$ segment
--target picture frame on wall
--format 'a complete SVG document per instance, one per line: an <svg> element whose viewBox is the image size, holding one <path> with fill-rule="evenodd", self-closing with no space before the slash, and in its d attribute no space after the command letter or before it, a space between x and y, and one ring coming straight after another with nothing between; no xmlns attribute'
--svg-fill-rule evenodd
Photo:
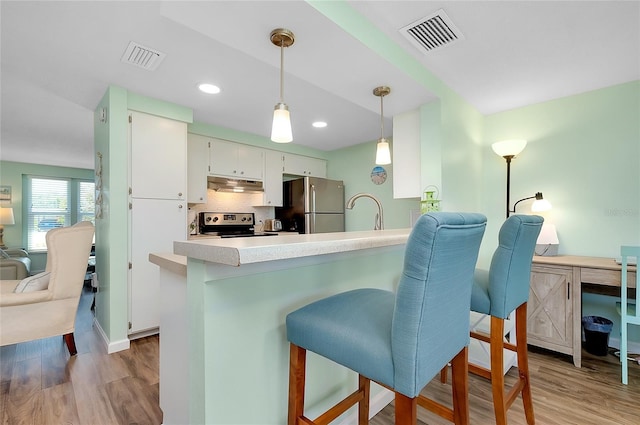
<svg viewBox="0 0 640 425"><path fill-rule="evenodd" d="M0 201L3 205L7 205L11 203L12 196L11 190L11 186L5 185L1 185L0 188Z"/></svg>

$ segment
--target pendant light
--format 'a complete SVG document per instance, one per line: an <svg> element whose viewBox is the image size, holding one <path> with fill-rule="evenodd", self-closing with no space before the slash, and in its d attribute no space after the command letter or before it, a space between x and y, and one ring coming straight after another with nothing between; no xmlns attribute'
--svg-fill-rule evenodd
<svg viewBox="0 0 640 425"><path fill-rule="evenodd" d="M378 139L376 151L376 165L384 165L391 164L391 158L388 140L384 138L384 125L383 102L383 97L389 94L391 90L389 87L381 86L374 89L373 92L374 95L380 97L380 107L381 129L381 137Z"/></svg>
<svg viewBox="0 0 640 425"><path fill-rule="evenodd" d="M272 141L278 143L288 143L293 140L291 126L289 110L283 99L284 85L284 48L293 45L294 41L294 35L290 30L279 28L273 30L270 35L270 39L273 44L279 47L281 52L280 71L280 101L275 105L273 119L271 138Z"/></svg>

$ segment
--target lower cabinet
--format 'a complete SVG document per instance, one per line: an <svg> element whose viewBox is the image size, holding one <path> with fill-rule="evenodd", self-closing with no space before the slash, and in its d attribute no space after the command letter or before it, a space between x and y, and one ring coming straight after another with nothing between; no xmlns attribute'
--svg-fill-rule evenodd
<svg viewBox="0 0 640 425"><path fill-rule="evenodd" d="M132 198L131 203L131 256L129 283L129 334L144 333L156 333L160 323L159 267L149 261L149 253L173 252L173 242L177 240L186 240L187 235L186 224L186 202L177 200L151 199L142 199Z"/></svg>
<svg viewBox="0 0 640 425"><path fill-rule="evenodd" d="M528 343L540 347L567 354L573 355L575 350L581 350L580 346L575 347L573 335L573 315L581 312L574 312L574 294L579 297L580 291L576 289L572 267L550 266L533 264L531 271L530 292L527 313L527 323Z"/></svg>

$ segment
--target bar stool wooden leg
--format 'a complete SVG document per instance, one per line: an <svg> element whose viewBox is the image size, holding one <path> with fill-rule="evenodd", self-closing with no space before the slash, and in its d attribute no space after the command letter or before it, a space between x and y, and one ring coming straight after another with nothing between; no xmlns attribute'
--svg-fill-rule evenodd
<svg viewBox="0 0 640 425"><path fill-rule="evenodd" d="M306 350L294 344L290 344L290 358L289 381L288 419L288 425L296 425L299 417L303 416L304 410L305 377L306 357Z"/></svg>
<svg viewBox="0 0 640 425"><path fill-rule="evenodd" d="M451 362L452 368L452 386L454 423L457 425L469 425L469 405L468 392L469 388L468 373L468 347L464 347Z"/></svg>
<svg viewBox="0 0 640 425"><path fill-rule="evenodd" d="M368 425L369 421L369 414L370 392L370 380L362 375L359 375L359 389L362 393L362 398L358 404L358 425Z"/></svg>
<svg viewBox="0 0 640 425"><path fill-rule="evenodd" d="M528 425L535 425L535 420L530 383L528 363L527 336L527 302L516 308L516 329L517 357L520 380L523 380L522 396L525 414Z"/></svg>
<svg viewBox="0 0 640 425"><path fill-rule="evenodd" d="M396 392L395 395L395 425L415 425L417 422L417 398L410 398L400 393Z"/></svg>
<svg viewBox="0 0 640 425"><path fill-rule="evenodd" d="M503 349L504 349L503 341L504 335L504 319L493 316L491 316L490 343L491 381L495 416L497 425L507 425L506 410L506 406L504 390L505 383L504 376L504 365L503 361L504 355Z"/></svg>

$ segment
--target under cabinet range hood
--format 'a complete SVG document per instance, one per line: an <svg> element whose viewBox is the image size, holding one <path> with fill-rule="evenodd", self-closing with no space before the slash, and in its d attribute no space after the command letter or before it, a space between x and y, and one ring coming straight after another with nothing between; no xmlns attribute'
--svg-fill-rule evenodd
<svg viewBox="0 0 640 425"><path fill-rule="evenodd" d="M220 192L249 193L264 192L263 182L261 181L237 179L213 176L207 177L208 184L208 188Z"/></svg>

